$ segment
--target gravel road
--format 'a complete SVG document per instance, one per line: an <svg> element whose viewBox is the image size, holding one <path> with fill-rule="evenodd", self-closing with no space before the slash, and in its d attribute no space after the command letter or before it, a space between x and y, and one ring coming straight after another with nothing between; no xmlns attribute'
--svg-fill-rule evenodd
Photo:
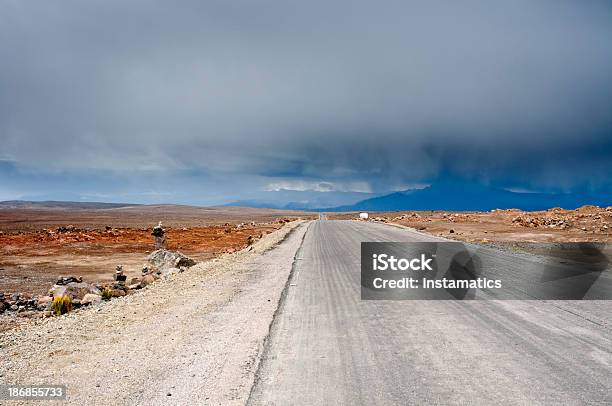
<svg viewBox="0 0 612 406"><path fill-rule="evenodd" d="M295 222L262 238L252 248L198 265L165 281L158 282L129 296L58 318L47 319L0 336L0 379L2 383L19 384L67 384L68 403L78 405L119 405L123 404L162 405L174 404L187 405L202 404L221 405L244 404L249 394L273 317L292 268L294 258L308 226L303 222Z"/></svg>
<svg viewBox="0 0 612 406"><path fill-rule="evenodd" d="M331 404L336 405L405 405L409 404L502 405L557 405L612 404L612 301L520 301L516 300L456 301L360 301L360 241L411 241L436 240L426 234L372 222L316 221L311 227L299 252L288 290L272 329L249 403L253 405ZM512 270L521 269L521 258L491 249L482 255L488 266Z"/></svg>

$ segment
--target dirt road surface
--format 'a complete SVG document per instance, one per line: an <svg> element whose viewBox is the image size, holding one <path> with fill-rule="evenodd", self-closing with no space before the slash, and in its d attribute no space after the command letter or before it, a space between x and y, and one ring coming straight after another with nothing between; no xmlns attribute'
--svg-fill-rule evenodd
<svg viewBox="0 0 612 406"><path fill-rule="evenodd" d="M255 405L323 404L346 405L405 405L409 404L472 405L557 405L612 404L612 304L606 301L360 301L360 241L419 241L436 239L421 233L372 222L318 221L311 226L300 250L289 288L273 326L256 384L249 403ZM508 262L508 254L491 250L485 259L493 266L520 266L521 257Z"/></svg>

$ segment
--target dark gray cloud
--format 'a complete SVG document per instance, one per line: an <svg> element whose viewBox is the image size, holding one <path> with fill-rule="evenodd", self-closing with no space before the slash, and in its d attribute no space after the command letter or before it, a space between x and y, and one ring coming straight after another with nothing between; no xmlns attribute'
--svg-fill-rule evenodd
<svg viewBox="0 0 612 406"><path fill-rule="evenodd" d="M323 182L338 190L383 191L430 181L449 173L525 189L610 188L612 145L612 4L604 1L479 1L457 2L400 1L376 2L354 1L183 1L97 1L29 2L4 0L0 5L0 159L10 160L22 187L39 188L32 180L35 176L54 178L54 189L84 194L97 190L113 199L125 192L146 196L190 189L203 203L229 200L279 184L298 187ZM33 193L15 184L10 189L5 185L0 196Z"/></svg>

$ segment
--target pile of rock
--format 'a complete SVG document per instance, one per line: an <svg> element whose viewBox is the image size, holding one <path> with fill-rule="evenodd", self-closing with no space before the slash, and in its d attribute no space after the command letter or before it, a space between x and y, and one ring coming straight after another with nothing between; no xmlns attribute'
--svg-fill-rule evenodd
<svg viewBox="0 0 612 406"><path fill-rule="evenodd" d="M0 313L7 311L18 313L17 315L26 317L35 315L42 311L44 315L51 315L51 305L54 298L59 297L67 296L71 298L72 307L77 308L102 301L102 292L103 286L84 282L81 277L71 276L66 277L60 276L47 295L30 297L30 295L17 293L10 295L0 293ZM117 292L116 296L125 295L127 288L123 287L116 287L123 290L121 294Z"/></svg>
<svg viewBox="0 0 612 406"><path fill-rule="evenodd" d="M123 267L122 265L118 265L116 268L116 270L114 276L114 280L117 282L124 282L127 280L127 276L124 274Z"/></svg>
<svg viewBox="0 0 612 406"><path fill-rule="evenodd" d="M154 238L155 245L156 249L160 249L165 248L166 244L165 229L164 229L161 221L160 221L157 226L154 227L152 232L151 234Z"/></svg>
<svg viewBox="0 0 612 406"><path fill-rule="evenodd" d="M584 206L574 210L567 210L559 208L555 208L545 211L540 212L522 213L512 218L512 223L518 226L535 228L542 227L564 230L572 228L584 231L599 231L607 233L612 225L612 210L600 208L596 206Z"/></svg>
<svg viewBox="0 0 612 406"><path fill-rule="evenodd" d="M48 293L48 296L39 297L36 301L36 310L49 311L53 300L56 297L68 296L71 300L73 308L78 308L103 301L103 294L108 292L111 297L119 297L127 295L132 288L138 289L147 285L148 279L144 282L138 278L133 278L134 286L126 286L127 275L124 275L122 266L118 266L114 275L115 281L111 283L99 284L84 282L81 277L70 276L66 277L60 276Z"/></svg>
<svg viewBox="0 0 612 406"><path fill-rule="evenodd" d="M554 217L533 217L517 216L512 219L512 223L520 226L527 227L531 227L535 228L540 227L556 228L564 230L569 228L573 226L572 222L569 221L562 218Z"/></svg>
<svg viewBox="0 0 612 406"><path fill-rule="evenodd" d="M292 220L288 218L279 218L277 221L277 223L283 224L291 222Z"/></svg>
<svg viewBox="0 0 612 406"><path fill-rule="evenodd" d="M68 233L72 232L81 231L72 225L68 225L66 226L61 226L57 228L56 232L61 234L62 233Z"/></svg>
<svg viewBox="0 0 612 406"><path fill-rule="evenodd" d="M471 218L469 214L451 213L443 213L442 215L444 219L445 219L451 222L468 222L472 219Z"/></svg>
<svg viewBox="0 0 612 406"><path fill-rule="evenodd" d="M165 277L172 274L184 271L197 263L194 260L177 251L171 251L164 249L159 249L150 254L147 259L150 264L157 269L156 275L157 274Z"/></svg>
<svg viewBox="0 0 612 406"><path fill-rule="evenodd" d="M155 267L151 267L144 265L142 269L142 277L140 278L135 277L131 279L128 286L127 285L128 290L136 290L141 289L152 283L160 277L158 271Z"/></svg>
<svg viewBox="0 0 612 406"><path fill-rule="evenodd" d="M67 277L59 276L56 285L67 285L71 283L81 283L82 281L82 277L78 277L72 276Z"/></svg>
<svg viewBox="0 0 612 406"><path fill-rule="evenodd" d="M37 310L38 310L38 302L36 298L24 293L15 293L8 295L4 293L0 293L0 313L7 311L19 313L31 312Z"/></svg>
<svg viewBox="0 0 612 406"><path fill-rule="evenodd" d="M51 300L55 297L68 296L71 298L73 307L77 308L83 305L88 305L99 301L102 299L101 294L102 288L100 285L83 282L82 278L73 276L67 277L60 276L53 287L49 291L48 296L50 300L43 300L50 305Z"/></svg>
<svg viewBox="0 0 612 406"><path fill-rule="evenodd" d="M103 287L103 291L108 292L109 292L111 297L120 297L125 296L130 293L130 288L123 283L119 282L115 282L115 283L108 284Z"/></svg>
<svg viewBox="0 0 612 406"><path fill-rule="evenodd" d="M413 213L402 214L393 218L392 221L400 221L404 220L409 221L416 221L421 219L422 217L419 213L415 212L411 212Z"/></svg>

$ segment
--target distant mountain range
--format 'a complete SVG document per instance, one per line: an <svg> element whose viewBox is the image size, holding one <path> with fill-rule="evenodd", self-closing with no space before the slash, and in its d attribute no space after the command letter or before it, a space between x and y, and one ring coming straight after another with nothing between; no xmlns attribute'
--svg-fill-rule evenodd
<svg viewBox="0 0 612 406"><path fill-rule="evenodd" d="M258 199L235 201L223 206L235 206L292 210L339 212L344 211L380 211L425 210L482 211L497 209L516 208L531 211L558 207L573 209L585 205L594 205L605 207L612 205L612 193L538 193L520 193L460 180L444 180L423 188L391 193L385 195L357 192L338 192L300 191L284 190L267 192ZM139 205L123 203L76 202L62 201L14 201L0 201L0 209L109 209Z"/></svg>
<svg viewBox="0 0 612 406"><path fill-rule="evenodd" d="M32 201L12 200L10 201L0 201L0 209L107 209L131 206L137 206L137 204L115 203L87 202L57 201Z"/></svg>
<svg viewBox="0 0 612 406"><path fill-rule="evenodd" d="M423 189L397 192L382 196L363 200L354 204L322 209L319 211L385 211L408 210L442 210L465 211L488 211L494 209L516 208L529 211L540 210L556 207L571 209L585 205L596 205L604 207L612 205L612 195L608 193L572 193L567 194L539 193L522 193L499 189L475 183L456 181L446 181L433 184Z"/></svg>
<svg viewBox="0 0 612 406"><path fill-rule="evenodd" d="M434 183L428 187L397 192L384 195L377 195L366 193L344 192L285 191L269 192L264 198L257 200L244 200L233 202L228 205L261 208L270 208L315 211L339 212L344 211L379 211L424 210L483 211L498 209L516 208L531 211L559 207L570 209L590 204L605 207L612 205L612 194L587 192L577 193L527 193L511 191L459 179L445 179Z"/></svg>
<svg viewBox="0 0 612 406"><path fill-rule="evenodd" d="M330 207L350 205L360 201L382 195L362 192L349 192L333 191L325 192L309 190L302 191L281 189L281 190L265 192L255 198L235 201L225 205L228 206L238 206L258 208L269 208L289 210L316 210L322 207Z"/></svg>

